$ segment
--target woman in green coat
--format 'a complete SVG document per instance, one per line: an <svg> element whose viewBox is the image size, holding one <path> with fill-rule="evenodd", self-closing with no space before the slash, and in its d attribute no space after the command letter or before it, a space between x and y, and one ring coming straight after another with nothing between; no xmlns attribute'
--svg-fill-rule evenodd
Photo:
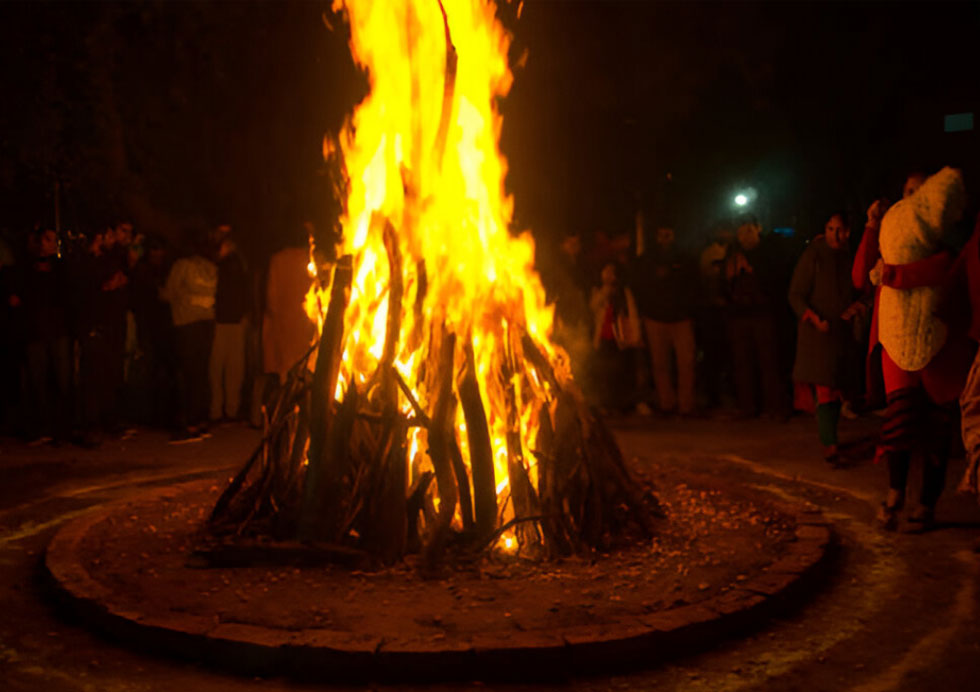
<svg viewBox="0 0 980 692"><path fill-rule="evenodd" d="M837 427L841 405L841 389L844 385L855 342L851 320L865 309L863 303L854 300L854 291L851 281L851 263L848 250L849 228L844 213L834 213L827 221L823 232L809 244L796 265L787 297L798 318L798 334L793 379L798 382L813 385L816 390L818 431L825 459L835 466L839 459L837 444Z"/></svg>

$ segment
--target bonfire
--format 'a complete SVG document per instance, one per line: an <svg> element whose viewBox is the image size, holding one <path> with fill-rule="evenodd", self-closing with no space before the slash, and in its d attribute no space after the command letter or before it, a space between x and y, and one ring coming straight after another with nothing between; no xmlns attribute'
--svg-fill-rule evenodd
<svg viewBox="0 0 980 692"><path fill-rule="evenodd" d="M496 106L513 82L507 59L510 36L498 20L495 6L483 0L338 0L334 9L349 23L351 53L369 78L370 89L337 138L326 138L323 153L335 165L341 239L337 247L311 253L311 273L315 275L306 310L320 328L307 356L295 365L267 413L264 439L215 505L208 527L223 542L259 540L265 545L291 545L326 555L355 553L387 565L415 553L430 569L452 556L502 552L536 559L605 550L653 535L657 505L648 485L637 480L605 426L592 414L571 376L567 354L551 340L553 313L534 267L534 243L529 233L511 233L512 199L504 190L506 163L497 146L502 120Z"/></svg>

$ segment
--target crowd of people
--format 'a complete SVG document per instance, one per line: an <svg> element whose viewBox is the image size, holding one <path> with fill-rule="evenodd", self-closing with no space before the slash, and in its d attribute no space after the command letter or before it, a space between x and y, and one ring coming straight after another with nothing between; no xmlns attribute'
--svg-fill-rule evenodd
<svg viewBox="0 0 980 692"><path fill-rule="evenodd" d="M63 234L41 226L29 233L23 247L5 253L0 270L0 359L2 394L0 421L4 433L18 435L34 444L71 442L89 447L98 446L106 436L127 435L137 423L169 429L174 443L199 441L210 435L209 426L238 421L260 427L263 395L307 349L314 331L302 307L310 283L306 229L295 231L292 244L274 255L268 272L251 272L229 225L185 228L183 246L175 247L162 238L137 233L129 222L83 235Z"/></svg>
<svg viewBox="0 0 980 692"><path fill-rule="evenodd" d="M920 459L924 478L918 504L907 520L928 527L945 484L947 459L958 436L966 447L970 464L962 488L976 494L980 448L980 365L970 370L980 333L980 224L964 247L961 221L967 200L960 172L947 168L929 177L917 172L908 176L899 202L876 199L869 207L856 253L851 250L852 221L846 211L830 211L822 227L802 248L783 236L765 232L751 215L717 226L701 252L685 252L678 244L675 228L663 223L648 228L638 213L635 231L608 238L599 232L589 253L578 234L566 236L552 283L556 303L557 339L564 345L592 403L608 413L744 419L759 416L782 422L798 411L814 416L821 455L836 469L852 461L838 443L838 419L874 412L883 420L874 459L887 465L890 487L877 517L883 528L894 529L903 508L911 460ZM963 410L961 430L955 430L959 401Z"/></svg>
<svg viewBox="0 0 980 692"><path fill-rule="evenodd" d="M573 371L593 405L608 414L631 412L660 416L788 419L795 409L816 419L814 438L827 462L837 468L849 461L838 440L838 419L874 411L883 419L874 458L887 466L890 486L878 516L882 527L893 530L904 507L910 465L919 458L924 473L918 505L907 519L924 527L932 524L954 439L962 440L969 463L961 488L977 494L980 466L980 362L973 359L980 336L980 223L964 245L961 224L966 198L961 173L947 167L932 176L912 173L895 205L879 198L868 207L859 246L851 252L852 221L845 211L829 212L821 230L804 245L764 229L752 216L717 225L700 252L685 252L671 224L650 225L638 213L635 230L612 237L597 232L587 253L580 235L567 235L548 283L556 306L555 339L569 351ZM186 229L182 247L136 232L129 222L85 235L63 235L42 226L30 233L21 252L0 252L0 423L4 434L18 434L34 443L97 445L108 435L125 435L137 423L169 429L175 444L205 439L213 425L237 421L261 427L263 400L310 346L316 329L302 308L309 288L309 226L297 226L260 272L248 267L230 225Z"/></svg>

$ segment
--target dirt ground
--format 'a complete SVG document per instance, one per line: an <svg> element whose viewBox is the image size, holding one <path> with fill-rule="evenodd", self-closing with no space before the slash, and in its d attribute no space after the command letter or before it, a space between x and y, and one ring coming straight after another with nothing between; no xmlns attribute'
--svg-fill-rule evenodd
<svg viewBox="0 0 980 692"><path fill-rule="evenodd" d="M439 579L421 578L412 558L394 568L372 572L351 570L341 566L200 568L188 566L188 557L200 543L200 529L222 486L217 482L196 482L182 487L176 498L123 507L93 526L78 548L93 579L111 589L113 603L127 611L155 615L176 613L203 616L219 623L245 624L284 630L319 630L353 644L384 643L385 647L424 649L493 639L503 645L513 638L526 639L534 632L553 639L571 628L612 624L666 609L701 602L725 592L783 555L794 534L795 522L790 515L739 490L709 486L695 476L660 467L652 470L667 517L659 523L659 535L647 544L613 554L538 563L497 554L450 569Z"/></svg>
<svg viewBox="0 0 980 692"><path fill-rule="evenodd" d="M322 684L269 676L231 675L225 670L166 656L159 651L133 650L124 639L107 638L53 606L38 565L47 546L63 523L106 510L111 503L136 499L147 492L198 479L226 478L238 470L257 442L257 433L240 427L216 428L213 438L197 444L170 446L164 433L142 429L130 440L109 440L99 449L32 447L0 437L0 637L0 689L23 692L269 692L381 690L396 692L457 692L463 689L508 692L623 692L659 690L682 692L915 692L975 689L980 672L980 555L972 551L980 533L977 502L952 492L966 465L961 457L951 461L947 487L937 511L937 530L924 534L907 533L905 521L898 533L882 533L874 528L874 513L887 488L886 469L863 457L845 469L832 469L822 461L813 418L798 416L786 423L762 421L626 419L615 423L615 433L630 461L656 480L661 495L670 503L671 478L698 474L687 486L693 491L712 490L734 499L738 488L773 501L815 505L832 524L837 539L830 577L798 607L758 621L754 630L671 659L602 674L574 675L556 683L515 682ZM874 439L880 420L841 421L842 440L857 445ZM918 470L912 469L910 499L915 499Z"/></svg>

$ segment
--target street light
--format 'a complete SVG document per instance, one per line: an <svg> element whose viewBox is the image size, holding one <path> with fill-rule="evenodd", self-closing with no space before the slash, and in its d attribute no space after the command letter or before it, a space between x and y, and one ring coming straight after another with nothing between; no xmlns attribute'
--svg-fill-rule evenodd
<svg viewBox="0 0 980 692"><path fill-rule="evenodd" d="M743 207L747 205L749 201L749 199L747 195L743 193L740 193L735 196L734 201L735 204L740 207Z"/></svg>

